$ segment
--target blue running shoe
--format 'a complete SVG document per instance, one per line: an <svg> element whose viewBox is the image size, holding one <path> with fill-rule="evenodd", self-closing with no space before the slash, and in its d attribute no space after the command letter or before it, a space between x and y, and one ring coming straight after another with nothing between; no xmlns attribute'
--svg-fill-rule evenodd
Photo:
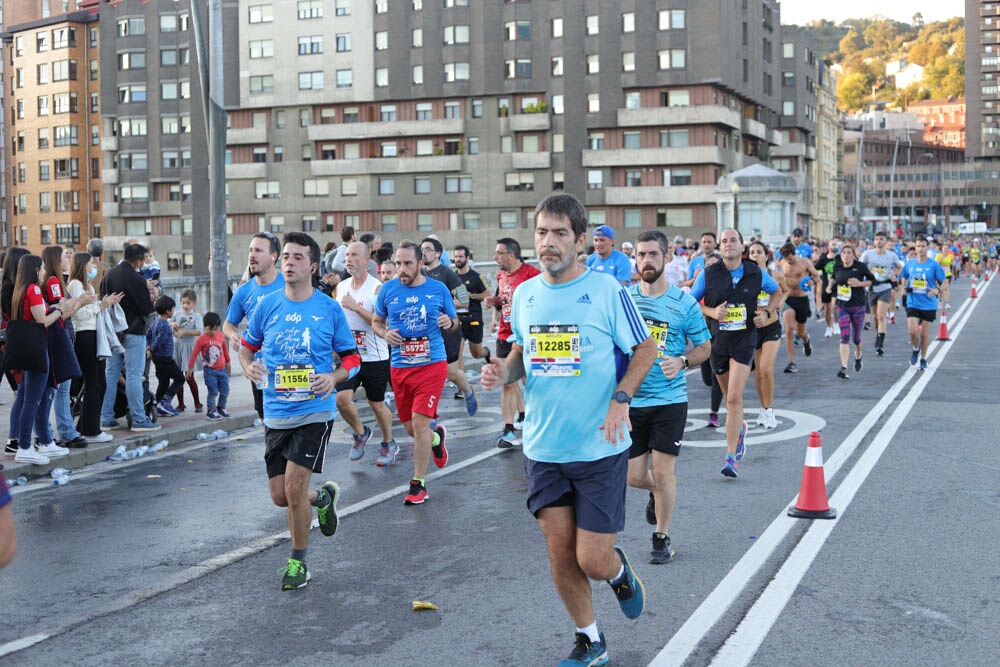
<svg viewBox="0 0 1000 667"><path fill-rule="evenodd" d="M925 358L921 359L920 358L919 369L919 370L924 371L928 369L928 365L927 361Z"/></svg>
<svg viewBox="0 0 1000 667"><path fill-rule="evenodd" d="M604 636L601 632L599 642L591 642L587 635L583 633L576 633L574 647L569 656L558 663L558 667L593 667L608 664L608 655Z"/></svg>
<svg viewBox="0 0 1000 667"><path fill-rule="evenodd" d="M915 349L911 351L910 360L910 364L912 367L916 367L918 363L919 357L919 350Z"/></svg>
<svg viewBox="0 0 1000 667"><path fill-rule="evenodd" d="M365 453L365 447L372 434L372 430L366 425L364 425L362 433L353 435L353 443L349 455L349 460L353 462L361 460Z"/></svg>
<svg viewBox="0 0 1000 667"><path fill-rule="evenodd" d="M469 416L474 416L478 409L478 402L474 388L470 384L470 388L468 393L465 397L466 408Z"/></svg>
<svg viewBox="0 0 1000 667"><path fill-rule="evenodd" d="M734 478L738 478L737 465L737 461L733 455L727 455L725 464L721 471L721 474L727 477Z"/></svg>
<svg viewBox="0 0 1000 667"><path fill-rule="evenodd" d="M636 576L627 556L620 547L614 546L615 550L618 554L624 567L624 571L620 581L610 584L619 602L620 607L627 618L636 620L641 614L644 607L644 588L640 579Z"/></svg>
<svg viewBox="0 0 1000 667"><path fill-rule="evenodd" d="M746 443L746 435L748 427L746 421L743 421L739 433L735 454L735 460L740 462L745 455L747 450Z"/></svg>

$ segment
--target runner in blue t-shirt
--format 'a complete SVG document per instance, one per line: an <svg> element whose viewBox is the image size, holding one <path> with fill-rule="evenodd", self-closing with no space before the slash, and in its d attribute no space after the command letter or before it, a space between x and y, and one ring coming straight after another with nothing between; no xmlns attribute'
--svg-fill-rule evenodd
<svg viewBox="0 0 1000 667"><path fill-rule="evenodd" d="M339 521L335 510L340 489L335 482L325 482L321 488L313 490L308 487L312 472L321 472L335 412L335 386L357 373L361 363L354 338L340 305L312 287L312 275L320 261L320 249L316 241L302 231L285 234L282 255L283 290L267 295L258 302L241 341L239 360L248 379L264 390L265 460L272 500L278 507L287 507L292 549L284 574L282 590L304 587L311 576L305 562L313 505L317 508L320 528L324 535L334 535ZM334 354L340 358L340 365L334 369ZM254 361L258 351L263 359Z"/></svg>
<svg viewBox="0 0 1000 667"><path fill-rule="evenodd" d="M273 292L282 290L284 286L284 277L275 269L280 251L278 238L270 232L262 232L254 235L250 241L248 267L250 279L236 290L228 306L222 328L223 333L234 351L239 351L242 337L238 327L244 319L249 320L262 297ZM262 391L252 383L251 387L256 412L260 418L264 418Z"/></svg>
<svg viewBox="0 0 1000 667"><path fill-rule="evenodd" d="M400 421L409 435L414 438L414 473L404 505L422 504L428 497L424 478L432 455L437 468L447 464L448 455L445 443L446 429L434 421L448 370L447 356L442 330L457 331L459 325L453 295L444 283L429 278L421 272L422 254L420 247L408 241L400 245L396 253L397 277L384 284L377 297L372 327L376 334L385 339L391 348L390 375Z"/></svg>
<svg viewBox="0 0 1000 667"><path fill-rule="evenodd" d="M586 239L587 224L585 207L571 195L559 193L546 197L535 209L535 251L544 274L523 282L514 293L511 313L512 349L505 362L495 358L482 369L483 387L488 390L526 377L526 420L523 433L525 472L529 481L527 506L538 521L547 542L555 584L571 617L576 621L576 640L571 658L582 664L604 664L608 650L595 622L589 579L609 581L627 618L637 618L644 608L644 591L623 550L615 545L616 533L624 528L629 436L629 404L656 357L656 347L624 286L582 266L576 259Z"/></svg>
<svg viewBox="0 0 1000 667"><path fill-rule="evenodd" d="M646 511L646 521L654 527L649 563L660 564L670 561L674 553L668 531L676 499L675 463L680 450L687 418L687 397L685 371L691 364L699 364L710 357L711 338L699 304L694 298L666 280L664 270L671 243L668 237L657 229L641 232L636 241L636 261L640 281L628 290L658 347L658 356L632 401L629 414L632 427L628 485L650 491ZM689 340L695 348L685 354Z"/></svg>
<svg viewBox="0 0 1000 667"><path fill-rule="evenodd" d="M620 281L622 285L629 285L631 278L631 263L627 255L614 249L614 240L615 236L613 228L606 225L601 225L596 228L593 233L595 252L588 257L586 263L587 267L597 272L609 275Z"/></svg>
<svg viewBox="0 0 1000 667"><path fill-rule="evenodd" d="M905 263L900 278L900 287L906 295L906 308L908 328L912 347L910 366L917 366L919 357L920 370L927 370L927 361L926 357L929 344L931 324L936 318L940 288L945 279L943 268L935 260L928 258L928 243L925 237L919 236L915 241L917 259L910 259Z"/></svg>

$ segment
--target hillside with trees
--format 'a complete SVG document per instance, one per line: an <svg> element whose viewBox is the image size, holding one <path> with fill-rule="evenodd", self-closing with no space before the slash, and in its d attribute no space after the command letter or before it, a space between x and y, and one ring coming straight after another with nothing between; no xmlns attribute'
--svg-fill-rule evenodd
<svg viewBox="0 0 1000 667"><path fill-rule="evenodd" d="M883 103L898 108L926 99L964 96L964 70L965 48L964 18L960 17L926 24L918 12L909 24L878 16L846 20L837 25L827 20L815 21L807 25L817 42L817 53L833 64L840 64L843 69L837 80L838 101L842 110L858 110L874 102ZM893 76L886 76L886 64L902 59L923 66L923 80L902 89L896 89Z"/></svg>

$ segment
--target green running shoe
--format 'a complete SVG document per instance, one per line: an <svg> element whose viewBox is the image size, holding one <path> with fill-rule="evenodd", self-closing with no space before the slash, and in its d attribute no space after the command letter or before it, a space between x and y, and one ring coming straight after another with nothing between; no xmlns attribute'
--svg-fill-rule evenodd
<svg viewBox="0 0 1000 667"><path fill-rule="evenodd" d="M286 567L279 570L279 573L284 573L281 590L292 590L305 587L311 576L305 563L295 559L289 558Z"/></svg>
<svg viewBox="0 0 1000 667"><path fill-rule="evenodd" d="M339 498L339 487L334 481L327 481L323 485L321 490L325 490L330 498L330 502L326 505L322 507L317 507L317 511L319 526L322 533L326 536L331 536L335 534L338 526L338 519L336 506Z"/></svg>

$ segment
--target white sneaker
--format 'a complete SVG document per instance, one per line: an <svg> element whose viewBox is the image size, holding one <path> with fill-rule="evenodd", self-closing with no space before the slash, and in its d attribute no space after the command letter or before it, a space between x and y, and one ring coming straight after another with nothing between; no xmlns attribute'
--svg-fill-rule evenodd
<svg viewBox="0 0 1000 667"><path fill-rule="evenodd" d="M840 329L839 324L834 324L832 330L833 337L840 336L841 332Z"/></svg>
<svg viewBox="0 0 1000 667"><path fill-rule="evenodd" d="M764 427L768 429L773 429L777 427L778 423L776 418L774 414L773 408L765 409L765 422Z"/></svg>
<svg viewBox="0 0 1000 667"><path fill-rule="evenodd" d="M114 440L114 436L109 433L103 432L98 435L94 436L84 436L87 441L92 444L108 442Z"/></svg>
<svg viewBox="0 0 1000 667"><path fill-rule="evenodd" d="M45 444L39 444L35 446L39 454L51 458L61 457L69 454L69 449L61 447L53 442Z"/></svg>
<svg viewBox="0 0 1000 667"><path fill-rule="evenodd" d="M832 328L830 327L826 327L824 335L824 338L828 338L832 336Z"/></svg>
<svg viewBox="0 0 1000 667"><path fill-rule="evenodd" d="M32 447L20 448L15 456L15 463L29 463L37 465L47 465L51 460L46 456L38 452Z"/></svg>
<svg viewBox="0 0 1000 667"><path fill-rule="evenodd" d="M759 410L757 419L756 420L756 426L760 427L764 427L767 423L766 416L766 409L762 407Z"/></svg>

